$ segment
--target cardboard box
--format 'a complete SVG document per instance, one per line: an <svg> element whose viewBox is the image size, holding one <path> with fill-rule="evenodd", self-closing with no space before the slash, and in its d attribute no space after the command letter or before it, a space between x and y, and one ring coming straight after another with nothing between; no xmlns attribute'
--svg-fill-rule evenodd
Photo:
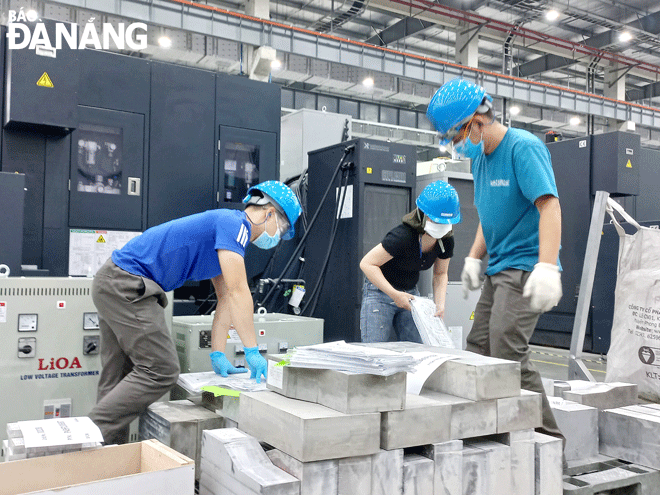
<svg viewBox="0 0 660 495"><path fill-rule="evenodd" d="M109 446L93 450L69 453L8 462L0 464L0 495L48 494L67 495L83 495L118 494L160 495L166 493L181 495L194 495L194 461L184 456L155 440L116 446Z"/></svg>

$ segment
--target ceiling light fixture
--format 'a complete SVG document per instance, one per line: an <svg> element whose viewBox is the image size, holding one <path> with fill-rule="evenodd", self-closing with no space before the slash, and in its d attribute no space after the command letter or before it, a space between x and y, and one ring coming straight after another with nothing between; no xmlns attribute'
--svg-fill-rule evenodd
<svg viewBox="0 0 660 495"><path fill-rule="evenodd" d="M39 17L37 11L33 9L31 9L26 12L26 19L30 22L36 22Z"/></svg>
<svg viewBox="0 0 660 495"><path fill-rule="evenodd" d="M374 80L371 76L367 76L362 82L362 83L365 87L370 88L374 86Z"/></svg>
<svg viewBox="0 0 660 495"><path fill-rule="evenodd" d="M512 106L509 111L511 115L515 116L519 114L521 110L520 107L516 106Z"/></svg>
<svg viewBox="0 0 660 495"><path fill-rule="evenodd" d="M578 126L580 123L581 122L579 117L575 116L570 118L570 125L574 126Z"/></svg>
<svg viewBox="0 0 660 495"><path fill-rule="evenodd" d="M172 46L172 42L170 38L166 36L162 36L158 38L158 43L160 47L165 48L169 48Z"/></svg>
<svg viewBox="0 0 660 495"><path fill-rule="evenodd" d="M554 21L557 20L560 14L557 10L553 9L546 11L546 19L550 21Z"/></svg>
<svg viewBox="0 0 660 495"><path fill-rule="evenodd" d="M280 60L276 59L274 59L271 63L271 70L272 70L276 71L281 69L282 67L282 63Z"/></svg>
<svg viewBox="0 0 660 495"><path fill-rule="evenodd" d="M625 43L631 41L632 39L633 38L631 33L627 31L622 31L624 32L620 33L618 38L619 40L620 41Z"/></svg>

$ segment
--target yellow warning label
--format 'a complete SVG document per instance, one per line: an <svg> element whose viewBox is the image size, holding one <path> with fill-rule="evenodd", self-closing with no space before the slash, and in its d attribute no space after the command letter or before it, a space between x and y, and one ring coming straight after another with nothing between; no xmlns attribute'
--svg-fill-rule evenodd
<svg viewBox="0 0 660 495"><path fill-rule="evenodd" d="M96 242L99 243L106 243L106 241L103 236L104 235L100 235Z"/></svg>
<svg viewBox="0 0 660 495"><path fill-rule="evenodd" d="M371 167L367 167L366 169L366 173L368 174L372 174L373 172L373 171Z"/></svg>
<svg viewBox="0 0 660 495"><path fill-rule="evenodd" d="M47 72L44 72L37 82L36 85L44 87L53 88L54 86Z"/></svg>
<svg viewBox="0 0 660 495"><path fill-rule="evenodd" d="M626 168L633 168L631 162L629 158L626 164Z"/></svg>
<svg viewBox="0 0 660 495"><path fill-rule="evenodd" d="M474 320L475 316L475 312L473 311L471 314L470 318L468 319L473 320Z"/></svg>

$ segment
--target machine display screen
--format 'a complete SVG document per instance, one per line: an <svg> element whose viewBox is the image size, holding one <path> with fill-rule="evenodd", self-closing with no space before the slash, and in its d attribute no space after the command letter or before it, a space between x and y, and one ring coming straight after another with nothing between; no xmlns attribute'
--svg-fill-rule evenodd
<svg viewBox="0 0 660 495"><path fill-rule="evenodd" d="M225 144L224 155L224 172L225 202L241 202L247 193L248 189L259 182L259 171L260 149L258 145L235 142L229 142Z"/></svg>
<svg viewBox="0 0 660 495"><path fill-rule="evenodd" d="M109 194L122 194L122 164L123 130L119 128L88 124L80 124L78 131L78 158L77 191L82 192Z"/></svg>
<svg viewBox="0 0 660 495"><path fill-rule="evenodd" d="M367 184L364 187L364 206L365 210L362 253L360 255L360 259L375 246L381 242L386 233L401 223L403 216L409 212L410 204L410 188L382 186Z"/></svg>

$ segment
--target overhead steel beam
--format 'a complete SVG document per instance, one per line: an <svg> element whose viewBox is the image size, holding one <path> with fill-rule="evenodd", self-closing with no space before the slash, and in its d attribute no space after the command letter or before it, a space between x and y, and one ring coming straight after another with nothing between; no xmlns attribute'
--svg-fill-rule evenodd
<svg viewBox="0 0 660 495"><path fill-rule="evenodd" d="M626 99L629 101L636 101L644 99L649 99L660 96L660 82L656 82L647 85L636 89L626 91Z"/></svg>
<svg viewBox="0 0 660 495"><path fill-rule="evenodd" d="M515 99L546 107L622 120L630 120L643 126L660 127L660 110L642 105L628 103L578 91L535 82L462 66L456 64L333 36L320 34L267 20L258 19L187 0L151 0L147 3L142 0L116 0L112 2L97 0L60 0L56 3L89 9L101 13L139 20L154 25L187 31L256 46L269 45L279 52L381 73L411 81L420 81L432 86L440 86L445 82L458 77L469 79L481 84L491 96Z"/></svg>
<svg viewBox="0 0 660 495"><path fill-rule="evenodd" d="M526 77L548 71L564 68L575 64L579 62L579 60L560 56L552 54L547 54L519 65L514 68L514 75L521 77Z"/></svg>
<svg viewBox="0 0 660 495"><path fill-rule="evenodd" d="M433 22L426 21L412 17L404 18L364 41L367 43L378 46L386 46L426 29L435 25Z"/></svg>
<svg viewBox="0 0 660 495"><path fill-rule="evenodd" d="M660 34L660 11L656 12L640 18L639 19L627 24L631 27L637 27L637 25L641 26L642 30L648 33L655 34L655 35Z"/></svg>

